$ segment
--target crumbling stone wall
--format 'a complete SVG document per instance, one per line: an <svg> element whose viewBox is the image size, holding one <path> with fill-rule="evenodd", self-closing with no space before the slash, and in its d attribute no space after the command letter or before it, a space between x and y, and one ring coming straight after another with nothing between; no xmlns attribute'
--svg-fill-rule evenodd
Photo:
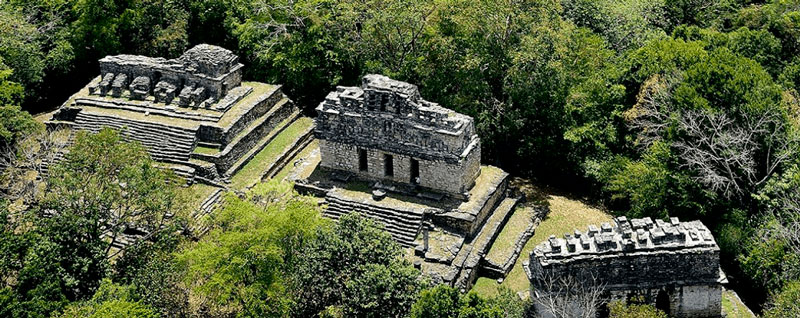
<svg viewBox="0 0 800 318"><path fill-rule="evenodd" d="M613 225L605 223L598 227L593 225L584 233L577 230L560 238L553 236L536 247L530 256L528 271L534 292L546 293L544 280L554 277L569 277L584 285L599 285L604 287L612 298L627 299L636 295L643 296L646 302L656 304L661 292L669 299L669 308L662 308L674 317L719 317L721 310L721 274L719 262L719 249L707 227L698 221L682 222L672 217L669 222L647 218L628 221L625 217L617 217Z"/></svg>
<svg viewBox="0 0 800 318"><path fill-rule="evenodd" d="M217 102L232 89L240 85L243 65L239 63L238 57L228 50L216 46L201 44L189 50L177 59L169 59L130 55L108 56L100 60L101 78L100 82L90 87L90 92L96 95L118 97L126 97L136 100L151 98L156 102L168 104L205 108Z"/></svg>
<svg viewBox="0 0 800 318"><path fill-rule="evenodd" d="M377 75L368 75L363 78L362 87L338 87L335 92L331 92L317 108L318 115L315 136L320 142L322 167L347 171L366 178L406 183L418 182L421 187L443 192L461 195L471 187L480 170L480 140L475 132L472 118L442 107L421 98L416 86ZM391 176L385 173L384 155L392 155L394 172ZM368 168L362 172L359 163L359 148L367 152ZM411 177L411 159L419 161L419 180Z"/></svg>

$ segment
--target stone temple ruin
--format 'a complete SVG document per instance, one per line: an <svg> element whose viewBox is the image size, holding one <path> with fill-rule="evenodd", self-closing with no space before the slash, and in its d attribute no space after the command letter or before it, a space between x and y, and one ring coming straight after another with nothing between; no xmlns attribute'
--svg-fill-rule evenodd
<svg viewBox="0 0 800 318"><path fill-rule="evenodd" d="M268 142L268 134L279 123L291 117L299 117L299 112L293 104L281 91L281 86L241 81L243 66L231 51L211 45L198 45L175 59L168 59L129 55L108 56L100 60L100 75L68 100L53 116L47 124L53 126L63 126L95 132L104 127L120 129L126 137L140 142L147 148L154 159L170 167L190 182L201 180L213 183L225 180L239 169Z"/></svg>
<svg viewBox="0 0 800 318"><path fill-rule="evenodd" d="M473 119L422 99L416 86L377 75L368 75L363 77L362 87L341 87L330 93L317 109L318 114L315 135L319 139L322 156L321 166L392 184L409 184L463 198L480 172L480 140L474 130Z"/></svg>
<svg viewBox="0 0 800 318"><path fill-rule="evenodd" d="M316 109L318 114L314 133L319 145L315 167L292 179L299 191L324 198L326 216L337 220L341 215L355 211L378 221L409 253L408 258L425 273L437 281L468 289L480 272L490 265L485 256L520 200L508 188L508 174L495 167L480 165L480 140L475 131L473 119L423 99L416 86L379 75L365 75L360 87L339 87L325 98ZM519 253L499 256L492 271L503 277L509 270Z"/></svg>
<svg viewBox="0 0 800 318"><path fill-rule="evenodd" d="M293 141L272 162L259 179L276 177L293 158L298 157L286 176L298 191L320 197L325 216L335 219L354 211L378 221L405 248L407 258L434 281L467 291L478 276L502 279L510 270L547 209L537 207L529 214L515 212L524 199L510 184L509 175L499 168L481 165L480 140L476 133L473 119L423 99L415 85L376 75L366 75L359 87L338 87L318 105L315 128L308 119ZM242 81L243 66L232 52L212 45L198 45L174 60L130 55L109 56L100 60L100 74L56 111L47 125L96 132L105 127L120 129L125 137L141 142L155 160L179 173L189 183L200 182L213 185L200 209L208 213L220 196L226 181L285 129L301 113L276 85ZM614 225L591 226L586 233L576 231L561 238L552 237L537 247L522 264L532 283L533 297L543 296L542 277L572 277L584 284L601 282L610 298L627 299L638 294L676 317L719 317L722 276L719 266L719 249L707 228L698 221L688 222L617 218ZM501 239L506 223L515 218L521 225ZM499 253L493 245L505 245ZM310 141L312 128L316 144Z"/></svg>
<svg viewBox="0 0 800 318"><path fill-rule="evenodd" d="M577 230L573 233L565 234L563 238L551 237L537 246L531 254L529 262L522 262L532 284L532 296L537 297L549 297L545 279L569 277L584 286L602 286L608 299L628 300L640 295L646 303L652 304L668 313L672 317L721 317L721 284L726 281L720 269L719 249L708 228L699 221L681 222L673 216L668 223L659 219L654 222L649 218L628 220L624 217L616 217L614 226L606 222L599 227L593 225L584 233ZM538 309L546 318L547 312L539 305Z"/></svg>

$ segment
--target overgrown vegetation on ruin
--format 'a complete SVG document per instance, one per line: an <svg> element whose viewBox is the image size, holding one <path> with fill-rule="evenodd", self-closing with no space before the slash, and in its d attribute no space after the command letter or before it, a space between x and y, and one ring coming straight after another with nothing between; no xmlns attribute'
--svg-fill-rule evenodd
<svg viewBox="0 0 800 318"><path fill-rule="evenodd" d="M723 252L724 270L750 306L774 318L796 309L800 294L800 88L800 0L367 0L60 0L42 1L10 0L0 2L0 146L5 152L2 183L3 209L0 227L0 316L47 316L64 311L64 315L113 315L115 309L146 317L172 310L215 310L221 313L282 313L293 305L283 298L287 285L286 247L275 237L250 245L240 228L219 230L217 241L175 242L166 234L112 267L105 253L112 244L100 235L116 229L106 214L108 205L132 204L148 213L130 216L148 220L142 224L170 233L185 225L180 218L163 219L164 210L179 202L146 157L105 158L89 145L62 169L53 168L48 184L36 183L25 171L39 169L36 148L24 148L31 143L59 147L45 137L23 140L43 131L27 113L53 109L96 75L97 59L119 53L175 57L197 43L225 46L244 58L247 79L285 84L286 94L309 110L337 85L354 85L365 73L379 73L418 85L424 97L475 118L482 141L484 161L513 173L584 195L618 215L700 219L713 230ZM235 260L260 262L256 265L203 258L202 244L230 244L231 253L256 253L264 258ZM384 257L362 279L402 278L404 267ZM215 266L265 267L269 272L257 271L241 277L214 278ZM138 153L136 145L114 141L112 132L86 138L86 142L112 143L125 154ZM344 299L334 299L323 308L331 316L360 312ZM270 299L270 308L245 308L240 299ZM484 305L465 296L448 304L451 314L465 304ZM338 285L325 292L349 292L354 296L375 296ZM127 191L160 194L140 202L126 195ZM184 262L201 265L174 270L175 249ZM231 293L234 283L256 287L241 295ZM172 308L176 297L189 297L190 307ZM424 295L446 299L448 292L441 290ZM67 211L51 219L48 210ZM392 283L414 285L411 281L388 280ZM271 209L243 199L257 209ZM173 285L152 287L157 280Z"/></svg>

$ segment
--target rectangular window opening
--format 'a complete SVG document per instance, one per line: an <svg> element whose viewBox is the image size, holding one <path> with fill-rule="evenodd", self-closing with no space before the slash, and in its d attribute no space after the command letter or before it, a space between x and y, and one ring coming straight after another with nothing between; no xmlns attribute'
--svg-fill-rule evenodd
<svg viewBox="0 0 800 318"><path fill-rule="evenodd" d="M384 168L385 176L389 176L390 177L394 175L393 162L393 157L392 155L384 154Z"/></svg>
<svg viewBox="0 0 800 318"><path fill-rule="evenodd" d="M412 158L410 164L410 178L411 183L415 184L419 184L420 183L419 166L419 161L415 159Z"/></svg>
<svg viewBox="0 0 800 318"><path fill-rule="evenodd" d="M360 149L358 150L359 160L359 170L362 171L367 171L368 169L367 153L365 149Z"/></svg>

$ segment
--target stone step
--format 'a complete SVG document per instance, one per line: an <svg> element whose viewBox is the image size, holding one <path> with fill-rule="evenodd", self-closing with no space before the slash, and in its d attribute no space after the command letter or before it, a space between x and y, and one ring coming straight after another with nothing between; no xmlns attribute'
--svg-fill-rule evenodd
<svg viewBox="0 0 800 318"><path fill-rule="evenodd" d="M85 118L78 118L76 121L79 126L84 127L91 128L98 130L104 127L111 127L119 129L126 128L131 131L136 131L140 134L159 139L160 140L164 140L165 135L171 137L171 139L189 141L194 141L194 136L192 132L172 132L156 127L141 126L129 123L111 122L97 122L103 119Z"/></svg>
<svg viewBox="0 0 800 318"><path fill-rule="evenodd" d="M276 103L269 112L260 117L256 118L253 120L233 137L229 141L226 146L226 148L230 148L232 144L236 144L240 140L248 136L254 131L256 131L265 124L273 120L277 119L276 124L286 118L293 111L289 110L283 113L283 116L277 116L282 108L292 105L290 100L287 98L283 98Z"/></svg>
<svg viewBox="0 0 800 318"><path fill-rule="evenodd" d="M337 198L330 197L328 201L331 204L341 207L368 211L384 215L385 216L399 219L406 222L415 224L423 219L423 213L416 213L412 211L404 210L397 210L379 207L377 206L360 204L349 201L341 200Z"/></svg>
<svg viewBox="0 0 800 318"><path fill-rule="evenodd" d="M475 237L481 238L482 234L486 235L484 236L485 242L475 242L475 246L480 249L481 253L483 254L487 253L489 249L501 232L511 215L511 213L516 206L518 201L517 198L506 197L499 203L489 218L487 218L486 223L481 231L490 231L486 233L480 233Z"/></svg>
<svg viewBox="0 0 800 318"><path fill-rule="evenodd" d="M394 237L402 238L404 241L409 242L413 241L416 235L417 234L406 229L382 222L378 222L383 226L383 229L390 233ZM337 220L344 215L351 213L350 211L344 211L336 209L332 209L323 214L327 217ZM365 216L372 218L371 216L367 215Z"/></svg>
<svg viewBox="0 0 800 318"><path fill-rule="evenodd" d="M182 161L184 162L188 160L188 157L185 152L181 152L166 150L160 148L165 146L162 144L153 144L152 142L148 142L140 140L136 140L142 143L148 150L148 151L155 160L162 161ZM84 129L86 130L96 132L97 130Z"/></svg>
<svg viewBox="0 0 800 318"><path fill-rule="evenodd" d="M126 123L122 123L106 122L102 123L90 120L86 122L84 118L79 118L76 122L81 129L99 130L104 127L110 127L126 131L135 131L138 136L160 141L160 142L173 140L174 141L179 141L182 143L177 145L185 144L187 146L191 146L194 142L194 135L189 132L184 132L180 133L174 132L169 132L153 127L146 127L134 125L130 125Z"/></svg>
<svg viewBox="0 0 800 318"><path fill-rule="evenodd" d="M380 219L389 225L391 225L403 228L414 229L423 221L419 219L414 222L411 220L398 216L389 216L366 209L357 207L347 207L334 205L328 207L334 211L338 211L348 213L351 211L356 211L366 215Z"/></svg>
<svg viewBox="0 0 800 318"><path fill-rule="evenodd" d="M230 138L239 134L244 129L249 126L251 122L260 118L274 109L276 104L285 97L279 84L270 91L258 97L256 100L252 101L252 106L243 107L246 111L246 115L240 119L235 121L234 124L227 128L224 135Z"/></svg>
<svg viewBox="0 0 800 318"><path fill-rule="evenodd" d="M333 202L342 205L346 205L362 207L366 207L373 210L378 210L397 215L409 216L412 218L417 218L421 219L423 216L423 212L414 210L395 209L390 207L379 206L367 204L362 203L339 198L335 196L326 196L326 202Z"/></svg>
<svg viewBox="0 0 800 318"><path fill-rule="evenodd" d="M504 197L493 209L486 219L485 223L481 225L480 230L468 244L472 247L468 255L464 255L465 259L463 265L456 281L457 288L468 290L474 282L480 261L486 254L508 220L512 211L518 202L518 198Z"/></svg>
<svg viewBox="0 0 800 318"><path fill-rule="evenodd" d="M232 166L238 162L245 154L249 154L252 149L259 146L261 139L265 136L269 136L271 132L280 127L277 127L288 118L292 118L291 122L300 116L300 111L286 106L292 104L286 97L279 102L280 106L275 106L282 110L271 111L253 122L251 126L244 130L235 138L222 150L217 155L221 160L218 162L228 163L227 165ZM226 171L229 167L224 164L219 167Z"/></svg>
<svg viewBox="0 0 800 318"><path fill-rule="evenodd" d="M88 113L82 111L77 114L75 122L79 129L96 132L105 127L120 129L128 128L122 131L126 137L139 141L146 147L156 161L188 161L191 152L194 147L195 141L195 132L187 129L171 127L164 125L119 119L112 116L105 116L96 114Z"/></svg>
<svg viewBox="0 0 800 318"><path fill-rule="evenodd" d="M416 236L416 233L400 230L391 226L387 226L386 223L381 220L377 220L383 227L383 229L391 235L393 239L405 247L410 247L415 245L414 240ZM336 221L343 215L345 215L350 212L339 212L333 213L327 212L322 215ZM375 219L368 215L366 216Z"/></svg>
<svg viewBox="0 0 800 318"><path fill-rule="evenodd" d="M395 223L390 220L377 216L373 214L366 213L359 211L361 213L365 215L374 219L379 219L387 231L391 232L400 236L407 237L412 241L417 234L413 226L404 225ZM337 218L350 213L354 210L346 210L341 208L335 207L329 207L325 212L325 216L333 217Z"/></svg>
<svg viewBox="0 0 800 318"><path fill-rule="evenodd" d="M305 135L292 144L292 146L286 149L278 156L277 160L273 161L264 171L260 177L263 182L274 177L298 154L306 148L310 143L314 141L313 130L309 130Z"/></svg>
<svg viewBox="0 0 800 318"><path fill-rule="evenodd" d="M75 121L80 128L89 130L98 131L104 127L108 127L118 129L127 132L135 132L136 135L144 139L150 139L162 143L171 141L177 146L185 146L186 149L194 144L194 135L189 132L178 133L174 132L169 132L157 128L149 127L143 127L134 125L130 125L126 123L85 121L82 117Z"/></svg>
<svg viewBox="0 0 800 318"><path fill-rule="evenodd" d="M399 217L390 217L361 208L357 208L338 206L340 205L329 205L329 209L334 213L348 213L354 211L373 217L378 218L385 222L389 225L394 226L399 228L414 229L417 225L421 223L421 219L416 222L412 222Z"/></svg>
<svg viewBox="0 0 800 318"><path fill-rule="evenodd" d="M382 224L387 232L391 233L395 240L406 246L413 246L415 238L421 227L423 219L423 215L421 212L398 210L359 203L340 199L332 196L325 197L328 207L324 213L325 216L335 219L352 211L358 212Z"/></svg>
<svg viewBox="0 0 800 318"><path fill-rule="evenodd" d="M208 198L201 205L200 209L205 212L210 212L213 206L219 199L224 191L223 189L218 189Z"/></svg>

